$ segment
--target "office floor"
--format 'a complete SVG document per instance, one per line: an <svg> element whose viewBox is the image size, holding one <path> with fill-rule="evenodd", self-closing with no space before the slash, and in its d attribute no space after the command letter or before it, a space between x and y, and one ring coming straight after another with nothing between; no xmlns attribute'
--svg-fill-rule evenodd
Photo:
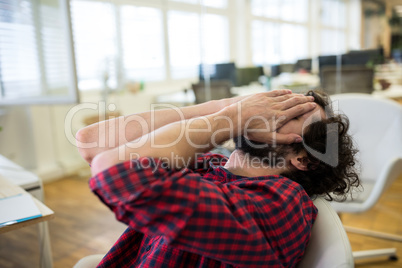
<svg viewBox="0 0 402 268"><path fill-rule="evenodd" d="M90 254L105 253L117 239L126 227L115 220L113 215L90 191L87 184L87 174L84 170L81 176L71 176L45 185L46 204L55 211L56 217L49 222L49 226L53 253L54 268L62 268L71 267L81 258ZM343 214L344 223L351 226L366 228L402 235L402 173L376 206L368 212L359 215ZM19 230L1 235L0 244L0 267L5 268L27 268L38 267L39 257L38 237L35 226L31 226ZM379 259L369 262L360 262L355 266L364 268L393 267L402 267L402 243L376 239L354 234L349 234L353 250L361 250L392 247L397 248L400 259L396 262Z"/></svg>

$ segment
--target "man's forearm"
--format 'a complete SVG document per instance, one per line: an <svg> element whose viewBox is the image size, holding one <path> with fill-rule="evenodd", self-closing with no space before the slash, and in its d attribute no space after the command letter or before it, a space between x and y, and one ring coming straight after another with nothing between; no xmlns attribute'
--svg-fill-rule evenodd
<svg viewBox="0 0 402 268"><path fill-rule="evenodd" d="M100 153L120 146L143 136L161 127L171 123L189 119L195 117L210 114L218 111L231 102L236 99L223 101L214 101L192 106L179 108L173 107L169 109L157 110L115 118L97 123L86 127L78 131L76 136L77 144L80 153L85 160L90 163L95 156Z"/></svg>
<svg viewBox="0 0 402 268"><path fill-rule="evenodd" d="M193 161L196 154L206 152L215 146L236 135L237 120L224 109L216 113L187 120L175 122L162 127L134 141L110 150L104 152L95 157L92 164L92 174L94 175L109 167L124 161L144 156L158 158L162 159L171 168L181 168Z"/></svg>

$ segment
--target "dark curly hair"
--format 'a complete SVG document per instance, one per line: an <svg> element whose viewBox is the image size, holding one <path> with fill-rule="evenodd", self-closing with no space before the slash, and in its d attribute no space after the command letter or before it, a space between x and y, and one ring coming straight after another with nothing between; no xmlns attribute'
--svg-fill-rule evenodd
<svg viewBox="0 0 402 268"><path fill-rule="evenodd" d="M326 113L326 118L312 123L305 128L303 132L303 142L278 146L277 152L279 156L292 152L296 154L305 151L307 155L303 160L307 162L307 172L294 168L280 174L298 183L303 187L309 196L322 195L326 196L326 200L333 200L342 201L346 199L347 195L353 187L358 187L360 184L355 157L357 150L354 145L352 137L348 134L349 124L349 120L345 115L335 114L330 106L330 99L326 93L319 91L309 91L306 95L314 96L315 102L323 108ZM252 145L260 145L261 143L246 140L242 135L235 139L236 148L252 156L261 158L268 153L267 148L257 148ZM339 137L336 139L326 139L329 137Z"/></svg>

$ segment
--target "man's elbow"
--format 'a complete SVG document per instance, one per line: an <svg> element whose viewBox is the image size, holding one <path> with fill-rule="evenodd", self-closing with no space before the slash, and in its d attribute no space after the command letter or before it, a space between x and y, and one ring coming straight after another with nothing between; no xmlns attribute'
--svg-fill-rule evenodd
<svg viewBox="0 0 402 268"><path fill-rule="evenodd" d="M93 150L96 146L96 143L90 141L90 136L89 131L85 128L81 128L76 134L76 145L79 152L82 158L90 164L91 164L92 161L94 157Z"/></svg>
<svg viewBox="0 0 402 268"><path fill-rule="evenodd" d="M91 172L92 176L94 176L103 171L120 162L116 156L115 155L114 151L106 151L98 154L94 157L93 158L91 164Z"/></svg>

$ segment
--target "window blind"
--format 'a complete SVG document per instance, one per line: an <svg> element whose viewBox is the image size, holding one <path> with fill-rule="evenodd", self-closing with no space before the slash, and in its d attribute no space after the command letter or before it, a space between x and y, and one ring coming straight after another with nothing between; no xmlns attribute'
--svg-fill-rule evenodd
<svg viewBox="0 0 402 268"><path fill-rule="evenodd" d="M0 0L0 82L1 88L0 105L75 102L77 97L75 84L73 62L71 58L72 53L68 46L68 33L66 25L67 21L66 11L63 7L63 1L53 0L46 1L46 5L34 0Z"/></svg>
<svg viewBox="0 0 402 268"><path fill-rule="evenodd" d="M39 63L37 43L34 24L33 9L32 3L28 1L1 0L0 27L0 71L1 69L2 98L11 98L25 95L29 97L36 96L41 94L40 68Z"/></svg>

